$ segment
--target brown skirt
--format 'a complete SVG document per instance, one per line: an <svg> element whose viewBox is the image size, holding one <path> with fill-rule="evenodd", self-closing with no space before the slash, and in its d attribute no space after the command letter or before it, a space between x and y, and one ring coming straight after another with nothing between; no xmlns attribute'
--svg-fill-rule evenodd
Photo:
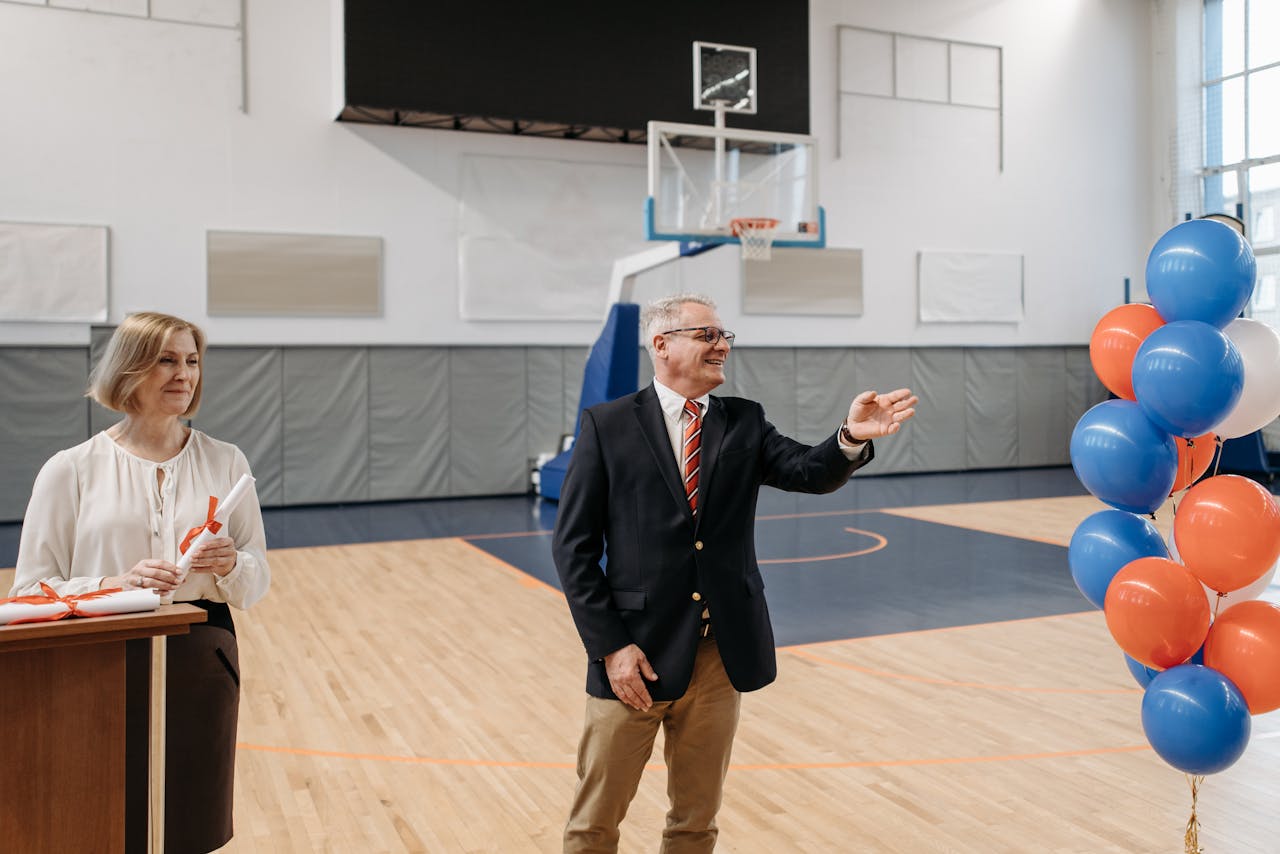
<svg viewBox="0 0 1280 854"><path fill-rule="evenodd" d="M165 810L165 854L205 854L226 844L233 837L232 808L239 693L238 647L228 608L220 603L210 612L210 623L192 625L190 634L172 636L167 639L166 763Z"/></svg>

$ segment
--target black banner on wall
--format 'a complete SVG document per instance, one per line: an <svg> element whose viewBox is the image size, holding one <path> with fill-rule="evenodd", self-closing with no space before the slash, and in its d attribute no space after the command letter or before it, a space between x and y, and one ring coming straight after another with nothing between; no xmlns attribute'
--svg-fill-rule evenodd
<svg viewBox="0 0 1280 854"><path fill-rule="evenodd" d="M345 108L339 118L432 127L641 142L648 120L711 124L712 113L693 109L692 42L699 41L754 47L757 51L759 112L755 115L736 115L729 118L730 126L794 133L809 133L809 25L807 0L708 2L700 0L651 0L641 3L559 0L552 2L424 2L420 0L347 0L345 7Z"/></svg>

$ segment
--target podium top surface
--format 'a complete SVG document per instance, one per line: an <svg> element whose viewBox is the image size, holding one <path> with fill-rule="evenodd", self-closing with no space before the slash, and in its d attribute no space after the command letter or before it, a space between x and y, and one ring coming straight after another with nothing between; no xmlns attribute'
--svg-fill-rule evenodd
<svg viewBox="0 0 1280 854"><path fill-rule="evenodd" d="M94 617L69 617L54 621L0 626L0 653L66 645L106 643L155 636L189 633L191 624L207 621L207 613L201 608L186 604L177 603L162 606L152 611Z"/></svg>

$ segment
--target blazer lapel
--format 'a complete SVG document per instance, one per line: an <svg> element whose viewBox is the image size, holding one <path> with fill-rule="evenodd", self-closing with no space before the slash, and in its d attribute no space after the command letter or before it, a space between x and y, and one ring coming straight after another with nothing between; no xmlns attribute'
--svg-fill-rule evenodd
<svg viewBox="0 0 1280 854"><path fill-rule="evenodd" d="M656 465L673 498L683 510L686 517L692 520L692 514L684 491L683 482L670 443L661 404L652 386L648 386L636 395L636 415L641 427L641 432L653 456Z"/></svg>
<svg viewBox="0 0 1280 854"><path fill-rule="evenodd" d="M707 410L702 423L702 435L701 470L699 476L699 493L702 498L699 517L707 510L705 503L715 471L719 453L726 429L726 418L723 404L718 398L710 397Z"/></svg>

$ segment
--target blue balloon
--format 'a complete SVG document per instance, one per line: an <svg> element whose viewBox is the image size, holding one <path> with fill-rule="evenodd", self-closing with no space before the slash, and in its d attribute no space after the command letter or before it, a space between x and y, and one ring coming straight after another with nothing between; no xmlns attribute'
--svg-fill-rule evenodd
<svg viewBox="0 0 1280 854"><path fill-rule="evenodd" d="M1151 556L1169 558L1169 551L1159 531L1149 522L1131 513L1110 509L1097 512L1083 520L1072 535L1068 550L1068 559L1073 579L1085 597L1098 608L1103 608L1107 589L1114 575L1128 563L1139 558Z"/></svg>
<svg viewBox="0 0 1280 854"><path fill-rule="evenodd" d="M1175 321L1152 331L1142 343L1135 356L1132 371L1134 394L1143 412L1158 428L1175 435L1192 438L1202 435L1232 412L1243 391L1244 379L1243 359L1235 345L1222 331L1200 321Z"/></svg>
<svg viewBox="0 0 1280 854"><path fill-rule="evenodd" d="M1251 720L1247 704L1238 688L1224 674L1203 665L1182 664L1159 673L1150 681L1143 699L1141 715L1144 732L1155 752L1170 765L1188 774L1201 775L1216 773L1230 767L1242 754L1247 746L1251 731Z"/></svg>
<svg viewBox="0 0 1280 854"><path fill-rule="evenodd" d="M1168 498L1176 476L1177 452L1173 437L1158 428L1145 416L1137 403L1125 400L1108 400L1094 406L1079 419L1070 439L1070 458L1077 476L1091 494L1118 509L1132 513L1152 514Z"/></svg>
<svg viewBox="0 0 1280 854"><path fill-rule="evenodd" d="M1125 654L1124 656L1127 667L1130 673L1138 683L1140 687L1147 687L1151 682L1161 671L1147 666Z"/></svg>
<svg viewBox="0 0 1280 854"><path fill-rule="evenodd" d="M1147 687L1156 675L1162 672L1160 669L1149 667L1125 654L1124 656L1128 670L1141 687ZM1204 645L1202 644L1195 654L1183 664L1204 665Z"/></svg>
<svg viewBox="0 0 1280 854"><path fill-rule="evenodd" d="M1165 321L1198 320L1220 329L1238 316L1252 294L1256 276L1256 261L1248 243L1234 228L1213 220L1192 220L1175 225L1157 241L1149 256L1146 267L1147 292L1156 310Z"/></svg>

